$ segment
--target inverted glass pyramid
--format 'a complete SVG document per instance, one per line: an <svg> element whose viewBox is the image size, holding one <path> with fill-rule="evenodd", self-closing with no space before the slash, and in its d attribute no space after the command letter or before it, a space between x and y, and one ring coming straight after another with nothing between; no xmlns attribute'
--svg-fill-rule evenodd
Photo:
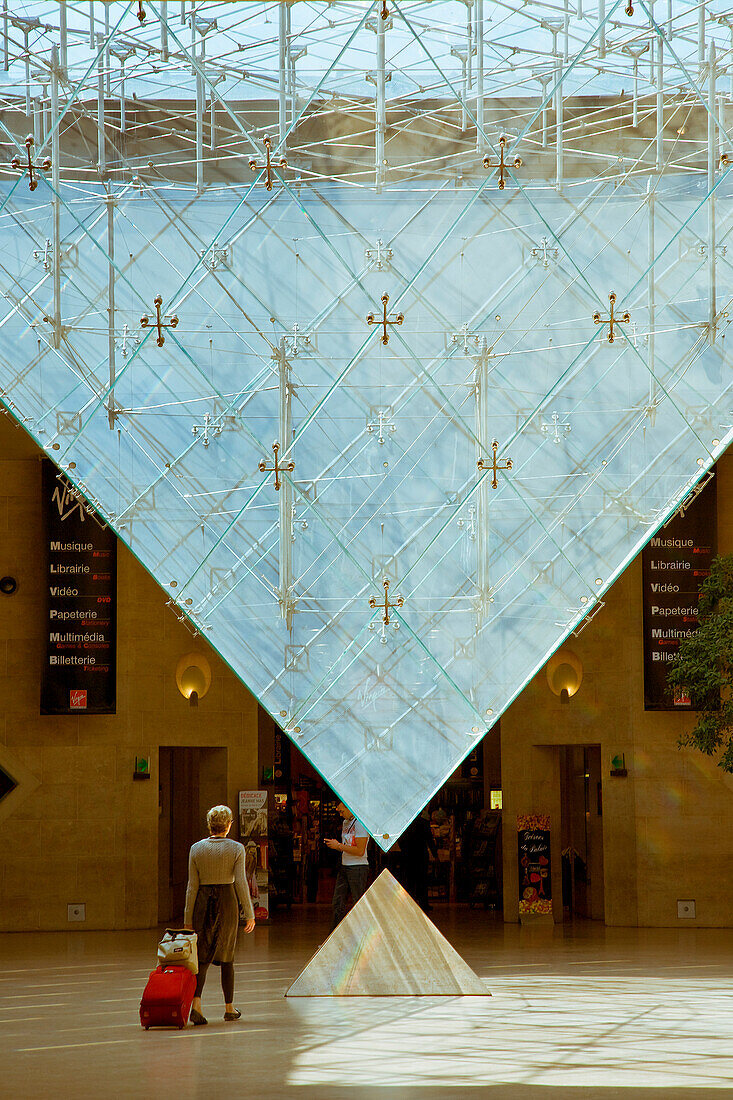
<svg viewBox="0 0 733 1100"><path fill-rule="evenodd" d="M7 17L2 78L0 385L4 404L106 517L166 590L184 618L205 635L386 849L565 637L587 620L618 573L703 476L733 435L729 321L731 291L732 29L725 4L567 4L389 3L25 3Z"/></svg>

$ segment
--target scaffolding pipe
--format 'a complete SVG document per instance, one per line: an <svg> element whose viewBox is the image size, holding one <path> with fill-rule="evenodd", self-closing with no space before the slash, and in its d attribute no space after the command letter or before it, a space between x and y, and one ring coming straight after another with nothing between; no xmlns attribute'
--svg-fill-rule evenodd
<svg viewBox="0 0 733 1100"><path fill-rule="evenodd" d="M606 54L606 28L605 21L606 15L605 0L598 0L598 15L599 27L598 54L599 58L605 58Z"/></svg>
<svg viewBox="0 0 733 1100"><path fill-rule="evenodd" d="M295 87L295 76L294 61L292 60L291 41L291 5L285 2L286 14L286 36L287 51L286 58L288 62L286 66L287 70L287 96L290 103L290 117L288 121L292 123L296 116Z"/></svg>
<svg viewBox="0 0 733 1100"><path fill-rule="evenodd" d="M59 113L58 92L59 70L59 49L54 45L51 52L51 112L53 132L52 137L52 178L53 198L52 202L53 286L53 348L60 348L61 326L61 274L60 269L61 255L60 208L60 128L56 124Z"/></svg>
<svg viewBox="0 0 733 1100"><path fill-rule="evenodd" d="M654 278L655 244L654 235L655 191L655 181L649 177L646 184L646 197L648 208L646 235L647 248L646 255L647 274L646 279L646 297L648 313L649 329L647 361L649 365L649 409L653 409L656 395L654 387L655 371L655 357L654 334L656 323L656 308Z"/></svg>
<svg viewBox="0 0 733 1100"><path fill-rule="evenodd" d="M474 27L473 20L473 4L474 0L466 0L467 14L466 34L467 42L467 66L466 77L468 90L470 90L473 82L472 65L472 56L474 51L473 40L473 31Z"/></svg>
<svg viewBox="0 0 733 1100"><path fill-rule="evenodd" d="M468 90L467 69L467 54L463 51L455 47L451 47L451 55L457 58L461 64L462 93L461 98L461 132L465 134L468 124L467 101Z"/></svg>
<svg viewBox="0 0 733 1100"><path fill-rule="evenodd" d="M126 111L125 88L125 81L126 77L125 68L125 56L120 56L120 93L119 97L120 107L120 132L123 136L126 131Z"/></svg>
<svg viewBox="0 0 733 1100"><path fill-rule="evenodd" d="M112 195L108 193L106 197L107 213L107 236L108 270L108 347L109 369L109 389L107 410L109 427L114 428L116 415L115 404L114 386L116 377L115 350L115 280L114 257L114 213L115 201Z"/></svg>
<svg viewBox="0 0 733 1100"><path fill-rule="evenodd" d="M166 0L161 0L160 7L160 39L161 61L166 63L169 58L168 36L167 19L168 15L167 10L168 5Z"/></svg>
<svg viewBox="0 0 733 1100"><path fill-rule="evenodd" d="M105 2L104 6L105 20L105 28L104 32L105 38L104 64L106 73L106 92L107 96L111 96L111 72L110 49L110 19L109 4Z"/></svg>
<svg viewBox="0 0 733 1100"><path fill-rule="evenodd" d="M715 196L710 194L715 184L715 78L716 74L715 59L715 43L711 37L708 55L708 193L709 197L708 202L708 296L710 305L709 340L711 344L715 342L716 289L715 284Z"/></svg>
<svg viewBox="0 0 733 1100"><path fill-rule="evenodd" d="M60 61L61 74L65 78L67 71L68 60L67 53L67 13L65 0L62 0L59 6Z"/></svg>
<svg viewBox="0 0 733 1100"><path fill-rule="evenodd" d="M106 170L105 125L105 77L103 61L103 55L101 55L98 62L97 99L98 157L98 167L100 174L104 174ZM101 45L103 39L100 35L99 44Z"/></svg>
<svg viewBox="0 0 733 1100"><path fill-rule="evenodd" d="M655 368L655 281L654 274L655 252L655 198L654 181L650 178L647 183L648 221L647 289L649 333L648 338L648 361L650 373L650 396L649 404L652 408L655 395L653 388L653 383Z"/></svg>
<svg viewBox="0 0 733 1100"><path fill-rule="evenodd" d="M564 121L564 109L562 79L562 68L560 68L560 81L556 90L556 190L561 191L563 187L564 163L563 129Z"/></svg>
<svg viewBox="0 0 733 1100"><path fill-rule="evenodd" d="M25 34L25 47L24 51L25 73L25 108L26 118L30 121L32 106L31 108L30 77L30 62L29 39L29 33L26 29Z"/></svg>
<svg viewBox="0 0 733 1100"><path fill-rule="evenodd" d="M278 117L279 139L279 146L284 155L285 147L284 143L287 129L287 38L286 13L286 4L280 0L279 9L278 48L279 74Z"/></svg>
<svg viewBox="0 0 733 1100"><path fill-rule="evenodd" d="M8 24L9 17L8 12L8 0L3 0L2 10L3 12L4 25L3 38L3 68L6 73L9 69L9 47Z"/></svg>
<svg viewBox="0 0 733 1100"><path fill-rule="evenodd" d="M376 95L375 99L376 113L375 140L375 179L377 191L380 192L385 179L385 151L386 117L385 22L381 17L377 17L376 22L377 47L376 54Z"/></svg>
<svg viewBox="0 0 733 1100"><path fill-rule="evenodd" d="M564 0L564 20L563 43L563 60L566 65L569 61L569 29L570 21L569 0Z"/></svg>
<svg viewBox="0 0 733 1100"><path fill-rule="evenodd" d="M286 622L288 631L292 626L292 603L290 594L292 586L292 553L293 499L292 485L289 474L283 475L279 504L279 516L280 544L279 548L280 586L279 592L281 616ZM285 339L281 338L278 357L280 438L282 442L283 460L289 453L289 448L292 442L292 387L290 379L290 364L287 359Z"/></svg>
<svg viewBox="0 0 733 1100"><path fill-rule="evenodd" d="M485 148L484 133L484 0L476 0L476 48L477 52L476 79L476 106L477 128L477 153L482 154Z"/></svg>
<svg viewBox="0 0 733 1100"><path fill-rule="evenodd" d="M197 71L196 78L196 189L198 194L202 194L204 177L203 170L203 123L204 101L204 85L202 76Z"/></svg>
<svg viewBox="0 0 733 1100"><path fill-rule="evenodd" d="M659 39L657 43L656 58L656 171L661 172L663 168L664 109L663 65L664 61L663 41Z"/></svg>
<svg viewBox="0 0 733 1100"><path fill-rule="evenodd" d="M705 4L705 0L699 0L698 7L698 61L701 74L705 63L706 44L705 39L705 21L706 15Z"/></svg>
<svg viewBox="0 0 733 1100"><path fill-rule="evenodd" d="M490 579L488 549L489 543L489 517L488 480L485 476L479 484L477 506L477 567L478 603L477 616L479 624L488 610L490 595ZM485 339L477 361L475 374L476 392L476 432L481 454L485 454L489 447L489 393L488 380L489 352Z"/></svg>

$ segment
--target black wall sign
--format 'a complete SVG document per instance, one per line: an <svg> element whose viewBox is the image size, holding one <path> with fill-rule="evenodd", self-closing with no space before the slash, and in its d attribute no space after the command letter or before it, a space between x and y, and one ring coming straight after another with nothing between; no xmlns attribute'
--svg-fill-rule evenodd
<svg viewBox="0 0 733 1100"><path fill-rule="evenodd" d="M76 494L76 490L49 460L43 460L42 488L47 559L47 643L41 690L41 714L103 714L116 713L116 536Z"/></svg>
<svg viewBox="0 0 733 1100"><path fill-rule="evenodd" d="M683 515L677 514L666 527L659 530L642 552L643 599L644 690L644 704L646 710L666 710L691 709L690 698L682 692L672 699L667 690L667 674L671 664L676 658L680 642L694 634L698 626L697 619L699 588L709 573L712 559L717 551L717 478L713 477L685 511Z"/></svg>

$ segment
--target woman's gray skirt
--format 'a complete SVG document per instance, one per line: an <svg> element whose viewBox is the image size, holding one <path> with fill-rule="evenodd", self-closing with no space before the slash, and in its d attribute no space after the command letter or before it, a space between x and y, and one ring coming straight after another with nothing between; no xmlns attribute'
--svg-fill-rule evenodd
<svg viewBox="0 0 733 1100"><path fill-rule="evenodd" d="M198 960L200 965L231 963L234 959L239 923L239 907L233 883L220 885L200 885L198 891L193 912L193 926L198 938Z"/></svg>

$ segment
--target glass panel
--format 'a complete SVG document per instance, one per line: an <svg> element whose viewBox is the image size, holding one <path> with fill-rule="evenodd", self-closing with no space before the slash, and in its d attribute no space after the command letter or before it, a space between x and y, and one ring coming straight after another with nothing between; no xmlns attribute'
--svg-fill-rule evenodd
<svg viewBox="0 0 733 1100"><path fill-rule="evenodd" d="M731 299L731 31L722 0L691 10L674 0L663 9L608 1L605 13L531 3L514 12L481 1L383 4L129 3L66 4L28 3L9 20L2 91L0 206L0 385L5 405L107 517L188 620L208 638L386 849L566 636L593 610L614 578L720 454L733 434L733 383L725 354Z"/></svg>

